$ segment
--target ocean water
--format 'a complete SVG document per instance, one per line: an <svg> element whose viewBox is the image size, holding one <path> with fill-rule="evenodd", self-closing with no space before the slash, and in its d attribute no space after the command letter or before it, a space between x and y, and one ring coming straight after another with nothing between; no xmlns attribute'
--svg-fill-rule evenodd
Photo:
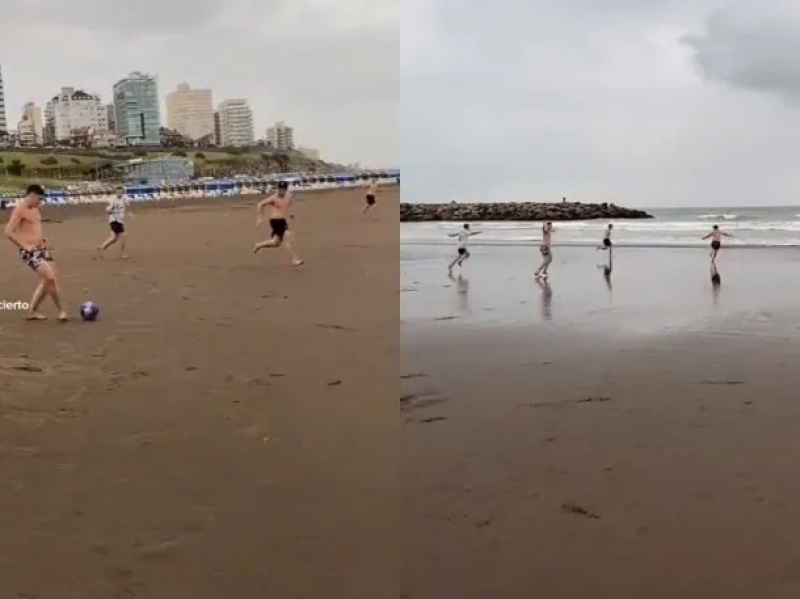
<svg viewBox="0 0 800 599"><path fill-rule="evenodd" d="M710 231L712 224L718 224L723 231L733 234L734 238L726 241L726 247L737 248L800 247L800 207L742 207L732 208L653 209L648 211L656 218L643 220L604 220L560 222L554 223L555 231L554 244L564 246L588 246L598 244L608 223L614 222L614 244L623 247L696 247L708 244L699 238ZM526 245L536 243L541 237L540 222L471 222L471 228L483 234L472 238L471 245ZM463 222L439 222L401 223L401 244L409 246L418 245L453 245L454 241L446 235L459 229Z"/></svg>

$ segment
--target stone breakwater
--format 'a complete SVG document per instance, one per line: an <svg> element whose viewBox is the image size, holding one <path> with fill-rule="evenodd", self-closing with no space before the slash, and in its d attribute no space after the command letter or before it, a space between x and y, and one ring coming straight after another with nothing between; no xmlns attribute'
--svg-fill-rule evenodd
<svg viewBox="0 0 800 599"><path fill-rule="evenodd" d="M404 203L400 205L400 222L443 221L560 221L606 219L645 219L654 217L644 211L624 208L610 203L572 203L568 202L550 203L459 203L454 202L446 204L424 204Z"/></svg>

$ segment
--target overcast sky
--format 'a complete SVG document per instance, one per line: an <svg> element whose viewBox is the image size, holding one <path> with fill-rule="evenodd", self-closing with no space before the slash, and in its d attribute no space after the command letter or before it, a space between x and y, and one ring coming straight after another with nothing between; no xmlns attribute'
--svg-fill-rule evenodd
<svg viewBox="0 0 800 599"><path fill-rule="evenodd" d="M65 85L100 94L109 103L113 83L134 69L158 74L161 98L182 82L213 89L215 103L227 98L244 97L250 100L254 113L257 137L263 137L267 126L280 119L294 126L296 143L321 149L323 157L339 162L355 162L378 167L395 167L399 161L397 129L398 99L398 0L138 0L131 2L100 0L2 0L0 19L0 63L3 69L9 125L15 127L24 101L32 100L42 105Z"/></svg>
<svg viewBox="0 0 800 599"><path fill-rule="evenodd" d="M759 204L800 204L800 3L796 0L557 0L404 0L401 27L401 136L404 199L413 201L559 199L607 200L635 206L735 206Z"/></svg>

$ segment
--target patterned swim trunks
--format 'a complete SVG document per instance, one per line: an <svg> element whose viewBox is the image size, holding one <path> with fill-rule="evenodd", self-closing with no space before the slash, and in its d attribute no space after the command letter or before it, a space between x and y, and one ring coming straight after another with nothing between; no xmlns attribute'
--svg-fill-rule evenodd
<svg viewBox="0 0 800 599"><path fill-rule="evenodd" d="M20 249L19 252L20 259L28 266L35 271L36 271L48 262L54 261L48 248L44 245L40 245L31 250Z"/></svg>

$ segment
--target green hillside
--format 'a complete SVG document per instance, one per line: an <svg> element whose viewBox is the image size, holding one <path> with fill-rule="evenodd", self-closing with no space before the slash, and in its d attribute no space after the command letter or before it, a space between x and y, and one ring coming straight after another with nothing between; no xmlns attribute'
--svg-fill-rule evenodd
<svg viewBox="0 0 800 599"><path fill-rule="evenodd" d="M34 182L42 183L49 187L64 187L81 181L96 180L114 180L115 174L112 165L136 158L146 159L172 155L190 157L195 163L197 176L226 176L232 174L267 174L283 172L330 172L341 169L341 166L310 159L297 152L275 152L258 149L240 150L236 149L185 150L167 150L160 148L155 150L109 149L80 150L76 149L42 150L13 149L0 151L0 189L15 190Z"/></svg>

